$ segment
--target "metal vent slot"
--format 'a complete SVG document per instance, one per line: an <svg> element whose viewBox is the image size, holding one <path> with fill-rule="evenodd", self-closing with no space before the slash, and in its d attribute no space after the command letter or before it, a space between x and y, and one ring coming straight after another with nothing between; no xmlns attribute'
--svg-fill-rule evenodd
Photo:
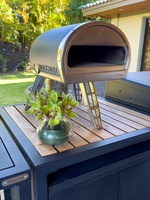
<svg viewBox="0 0 150 200"><path fill-rule="evenodd" d="M115 65L123 65L125 62L125 51L124 47L120 46L96 46L72 45L69 50L68 57L68 65L70 68L77 67L86 67L110 65L110 66Z"/></svg>

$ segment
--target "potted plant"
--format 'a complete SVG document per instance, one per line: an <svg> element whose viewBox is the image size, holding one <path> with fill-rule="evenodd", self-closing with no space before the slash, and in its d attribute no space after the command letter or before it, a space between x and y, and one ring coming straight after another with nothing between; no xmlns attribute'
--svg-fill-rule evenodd
<svg viewBox="0 0 150 200"><path fill-rule="evenodd" d="M36 116L36 120L38 120L42 119L42 123L38 126L37 131L40 140L45 143L47 144L54 145L63 143L69 140L70 134L72 128L70 124L67 119L67 118L71 118L76 116L76 114L71 110L78 105L77 101L73 99L71 94L67 94L61 93L51 90L45 89L47 88L43 88L40 90L41 91L36 93L30 92L27 97L27 104L29 108L26 112L29 114L35 114Z"/></svg>

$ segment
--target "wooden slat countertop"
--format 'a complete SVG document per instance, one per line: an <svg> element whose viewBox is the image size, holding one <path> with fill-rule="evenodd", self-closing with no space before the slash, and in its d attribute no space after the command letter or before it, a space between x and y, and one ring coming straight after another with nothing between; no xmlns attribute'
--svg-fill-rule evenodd
<svg viewBox="0 0 150 200"><path fill-rule="evenodd" d="M93 128L85 107L83 103L80 103L78 107L74 110L78 115L78 116L70 120L73 127L74 133L73 137L71 138L69 142L61 145L52 146L46 145L41 143L38 138L36 132L36 128L41 121L36 121L34 116L26 114L24 105L9 106L3 107L11 117L33 145L42 157L67 150L75 148L95 142L102 140L105 140L109 138L116 137L120 135L125 134L148 127L150 127L150 116L137 111L132 110L128 108L106 101L102 99L98 99L100 107L101 118L102 122L102 129L97 130Z"/></svg>

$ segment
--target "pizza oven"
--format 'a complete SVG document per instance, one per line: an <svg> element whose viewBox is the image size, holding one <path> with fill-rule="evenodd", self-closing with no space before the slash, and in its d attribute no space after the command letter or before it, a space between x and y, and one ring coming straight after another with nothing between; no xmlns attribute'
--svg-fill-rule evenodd
<svg viewBox="0 0 150 200"><path fill-rule="evenodd" d="M31 66L35 71L36 74L64 83L76 83L94 81L107 80L114 79L125 78L127 73L130 57L130 50L128 41L122 31L112 24L98 21L94 22L90 22L65 26L59 28L55 28L45 32L38 37L33 43L31 47L30 54L30 58Z"/></svg>
<svg viewBox="0 0 150 200"><path fill-rule="evenodd" d="M70 25L52 29L45 32L38 37L33 43L30 50L30 59L31 67L39 77L42 77L62 83L67 84L80 84L81 91L85 102L89 102L86 104L90 104L90 100L88 100L89 90L91 95L93 99L94 88L92 84L95 81L99 81L117 79L125 78L127 74L128 69L130 60L130 48L129 43L126 37L122 31L118 28L112 24L100 21L96 21L94 22L89 22ZM96 107L92 105L91 109ZM86 89L87 85L88 82L88 89Z"/></svg>

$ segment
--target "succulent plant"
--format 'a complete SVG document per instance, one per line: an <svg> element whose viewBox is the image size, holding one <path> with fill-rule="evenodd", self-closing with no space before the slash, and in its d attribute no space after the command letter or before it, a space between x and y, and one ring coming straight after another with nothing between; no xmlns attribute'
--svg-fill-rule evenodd
<svg viewBox="0 0 150 200"><path fill-rule="evenodd" d="M69 118L75 117L77 115L71 110L74 108L78 105L78 102L77 101L73 99L72 94L68 93L68 94L63 93L65 92L60 93L56 91L45 89L47 88L43 88L39 91L41 92L33 93L35 92L30 92L27 97L27 103L29 107L29 108L26 112L29 114L35 114L36 116L36 120L42 119L45 115L47 117L49 126L53 126L58 125L60 121L64 115Z"/></svg>

